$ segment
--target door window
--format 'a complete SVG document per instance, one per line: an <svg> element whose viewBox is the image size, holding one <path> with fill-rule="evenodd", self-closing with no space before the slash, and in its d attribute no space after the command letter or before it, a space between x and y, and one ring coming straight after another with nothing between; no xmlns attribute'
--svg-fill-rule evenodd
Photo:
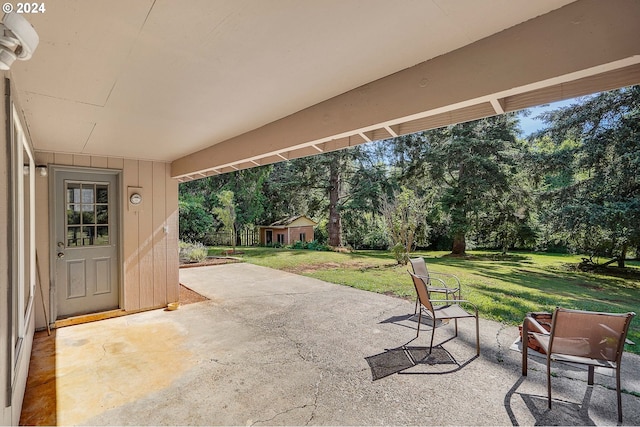
<svg viewBox="0 0 640 427"><path fill-rule="evenodd" d="M94 183L65 181L66 205L66 219L65 226L67 247L90 246L102 246L110 244L109 200L109 183Z"/></svg>

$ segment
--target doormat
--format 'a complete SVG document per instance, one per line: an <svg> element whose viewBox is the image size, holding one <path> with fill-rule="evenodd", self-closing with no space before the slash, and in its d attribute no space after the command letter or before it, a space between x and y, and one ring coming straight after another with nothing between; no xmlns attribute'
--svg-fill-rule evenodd
<svg viewBox="0 0 640 427"><path fill-rule="evenodd" d="M419 364L427 364L431 365L440 364L457 364L450 353L440 346L434 347L429 355L429 347L404 347L391 349L379 354L365 358L370 367L372 375L373 381L384 378L393 374L401 372Z"/></svg>

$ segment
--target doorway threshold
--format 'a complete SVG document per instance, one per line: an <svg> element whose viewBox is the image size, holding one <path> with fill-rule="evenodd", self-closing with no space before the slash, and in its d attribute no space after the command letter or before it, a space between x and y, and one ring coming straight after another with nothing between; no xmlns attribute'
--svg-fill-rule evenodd
<svg viewBox="0 0 640 427"><path fill-rule="evenodd" d="M130 314L133 312L128 312L122 309L115 309L111 310L102 312L85 314L61 319L55 321L53 327L58 328L86 323L118 317Z"/></svg>

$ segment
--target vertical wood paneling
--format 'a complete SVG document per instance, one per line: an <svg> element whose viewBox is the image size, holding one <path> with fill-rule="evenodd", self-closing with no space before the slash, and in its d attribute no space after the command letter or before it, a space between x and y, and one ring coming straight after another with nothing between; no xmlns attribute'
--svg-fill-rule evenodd
<svg viewBox="0 0 640 427"><path fill-rule="evenodd" d="M107 158L107 167L113 169L123 169L124 167L124 160L121 158L113 158L109 157L111 158Z"/></svg>
<svg viewBox="0 0 640 427"><path fill-rule="evenodd" d="M90 167L91 165L91 157L86 155L73 155L73 164L74 166L83 167Z"/></svg>
<svg viewBox="0 0 640 427"><path fill-rule="evenodd" d="M128 186L138 186L138 161L132 160L124 160L123 175L123 184L122 189L124 193L121 198L123 205L123 232L121 233L123 240L123 255L124 283L122 288L124 291L124 309L128 311L140 309L140 287L139 256L138 212L129 208L127 189Z"/></svg>
<svg viewBox="0 0 640 427"><path fill-rule="evenodd" d="M106 157L96 156L92 156L91 158L91 162L90 166L96 168L108 168L108 160Z"/></svg>
<svg viewBox="0 0 640 427"><path fill-rule="evenodd" d="M167 299L167 236L165 232L166 220L166 179L168 164L160 163L157 162L153 164L153 212L152 216L153 240L153 250L154 266L153 275L154 297L154 306L160 306L165 305L169 302Z"/></svg>
<svg viewBox="0 0 640 427"><path fill-rule="evenodd" d="M73 156L69 154L65 154L55 153L54 156L54 163L60 165L73 165Z"/></svg>
<svg viewBox="0 0 640 427"><path fill-rule="evenodd" d="M45 153L37 152L36 157L36 164L53 164L115 169L122 169L120 192L122 219L120 234L122 241L122 308L128 311L160 307L179 298L178 223L178 182L170 177L170 167L167 163L130 160L108 157ZM43 288L47 309L49 296L49 253L51 245L49 241L49 178L36 180L36 221L37 247ZM141 187L144 199L142 208L138 211L129 209L127 188L131 186ZM35 310L38 314L37 326L44 327L44 318L39 310ZM39 291L37 305L41 306Z"/></svg>
<svg viewBox="0 0 640 427"><path fill-rule="evenodd" d="M153 231L152 227L153 213L153 206L155 202L153 198L153 172L152 163L148 161L138 161L139 185L142 189L143 198L142 207L138 213L139 256L138 256L140 275L140 308L150 308L154 306L154 285L153 281L154 277L153 272L154 267L153 248Z"/></svg>
<svg viewBox="0 0 640 427"><path fill-rule="evenodd" d="M167 298L168 302L178 301L179 295L179 268L178 245L178 181L170 177L170 167L166 167L166 212L168 232L167 237L167 262L166 266L167 276Z"/></svg>

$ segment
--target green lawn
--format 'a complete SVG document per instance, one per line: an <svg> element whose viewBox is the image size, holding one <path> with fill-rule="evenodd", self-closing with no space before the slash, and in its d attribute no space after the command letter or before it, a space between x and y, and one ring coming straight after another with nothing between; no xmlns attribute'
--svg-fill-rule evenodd
<svg viewBox="0 0 640 427"><path fill-rule="evenodd" d="M632 279L575 271L567 266L579 263L581 256L557 254L518 252L502 256L496 252L470 251L467 258L447 257L448 252L417 252L411 256L423 256L431 270L454 274L459 277L462 285L462 296L477 305L482 317L512 324L520 324L527 311L551 311L557 306L596 311L617 312L640 311L640 262L632 261L627 264L638 273ZM284 270L334 283L350 286L360 289L414 299L415 293L412 282L406 271L410 266L397 266L390 252L374 251L359 251L352 253L344 253L251 247L238 249L245 253L237 256L249 263ZM628 337L638 345L627 346L626 350L640 354L640 319L634 318ZM211 248L210 254L217 255L225 248Z"/></svg>

